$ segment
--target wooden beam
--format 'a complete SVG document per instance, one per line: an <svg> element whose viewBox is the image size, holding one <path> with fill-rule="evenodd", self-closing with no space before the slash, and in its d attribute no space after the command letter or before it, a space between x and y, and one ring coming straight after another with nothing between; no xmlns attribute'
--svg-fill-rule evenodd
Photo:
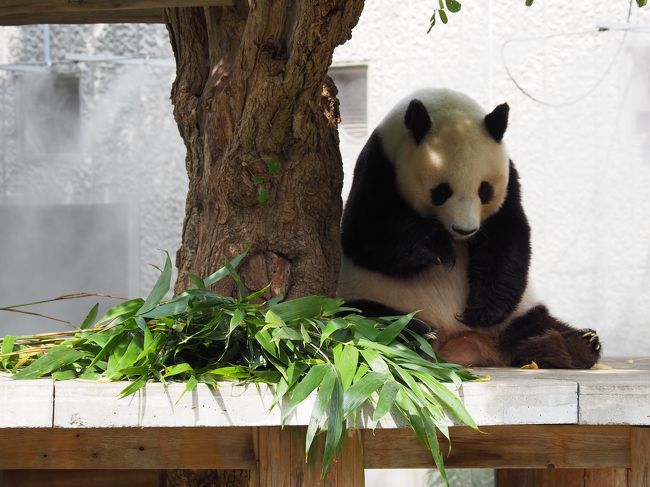
<svg viewBox="0 0 650 487"><path fill-rule="evenodd" d="M113 11L102 11L72 12L68 13L56 12L51 13L46 11L27 14L16 14L6 15L0 10L0 26L16 26L34 24L84 24L107 23L164 23L163 11L160 9L145 9L143 10Z"/></svg>
<svg viewBox="0 0 650 487"><path fill-rule="evenodd" d="M116 0L0 0L0 25L53 24L108 23L164 22L163 13L163 8L186 7L231 6L233 0L124 0L120 1Z"/></svg>
<svg viewBox="0 0 650 487"><path fill-rule="evenodd" d="M445 455L445 465L451 468L630 468L630 426L525 425L516 426L487 426L482 428L483 434L466 427L450 427L452 447L450 455ZM430 454L419 442L414 433L408 430L362 430L366 468L434 468L434 463ZM447 443L441 440L442 452L447 453Z"/></svg>
<svg viewBox="0 0 650 487"><path fill-rule="evenodd" d="M195 469L253 469L256 464L253 446L253 427L233 427L207 428L131 428L109 429L54 429L50 428L18 429L0 429L0 470L21 469Z"/></svg>
<svg viewBox="0 0 650 487"><path fill-rule="evenodd" d="M0 469L259 469L268 477L294 475L290 473L275 473L279 460L270 461L268 454L284 451L293 469L299 467L304 450L304 427L235 427L153 428L113 428L73 429L44 428L0 429ZM444 461L449 468L630 468L631 426L540 425L536 426L500 426L484 427L482 434L465 427L450 427L453 448ZM432 468L434 464L430 454L410 430L378 429L349 433L358 439L347 442L355 447L345 450L339 467L347 470L348 461L355 465L362 461L366 468ZM636 465L639 478L643 479L648 465L646 451L639 449ZM639 427L641 437L633 445L644 445L646 430ZM446 443L442 442L443 452L447 451Z"/></svg>
<svg viewBox="0 0 650 487"><path fill-rule="evenodd" d="M154 470L123 470L119 471L103 470L8 470L3 473L2 487L38 487L47 485L49 487L68 487L74 485L89 487L113 487L117 485L122 485L130 487L160 487L160 471Z"/></svg>

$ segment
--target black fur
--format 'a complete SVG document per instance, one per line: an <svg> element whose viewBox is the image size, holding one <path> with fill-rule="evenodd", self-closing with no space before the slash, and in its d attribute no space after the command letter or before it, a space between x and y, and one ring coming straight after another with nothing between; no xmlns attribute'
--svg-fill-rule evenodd
<svg viewBox="0 0 650 487"><path fill-rule="evenodd" d="M346 301L345 306L358 309L366 317L387 317L400 316L405 314L405 311L400 311L380 303L369 300L352 300ZM412 330L422 335L425 335L433 332L432 327L421 320L414 317L407 326Z"/></svg>
<svg viewBox="0 0 650 487"><path fill-rule="evenodd" d="M485 126L488 132L493 138L497 142L501 143L507 127L509 111L509 104L504 103L499 105L490 113L485 116L484 120Z"/></svg>
<svg viewBox="0 0 650 487"><path fill-rule="evenodd" d="M411 132L417 145L419 145L431 128L431 121L427 109L419 99L413 99L409 104L405 114L405 119L404 121L406 126Z"/></svg>
<svg viewBox="0 0 650 487"><path fill-rule="evenodd" d="M540 368L573 368L586 369L591 367L599 360L601 348L597 334L591 329L578 330L562 322L551 315L545 306L539 305L529 310L526 314L513 320L499 336L498 347L503 354L510 357L511 366L521 366L535 361Z"/></svg>
<svg viewBox="0 0 650 487"><path fill-rule="evenodd" d="M404 314L404 312L374 301L362 299L360 300L354 300L346 301L345 306L348 307L355 308L361 311L364 316L369 317L382 317L399 316Z"/></svg>
<svg viewBox="0 0 650 487"><path fill-rule="evenodd" d="M469 256L468 275L470 290L466 309L458 319L471 327L483 327L495 324L506 318L517 306L526 288L531 254L530 241L530 228L521 203L520 186L517 172L511 160L507 195L502 207L482 224L479 231L469 242Z"/></svg>
<svg viewBox="0 0 650 487"><path fill-rule="evenodd" d="M342 222L342 245L344 253L357 265L391 276L408 276L418 272L433 264L452 265L455 260L452 245L452 239L441 223L434 219L425 219L416 214L401 197L397 188L395 170L385 154L379 135L375 130L360 155L355 168L352 186L344 212Z"/></svg>

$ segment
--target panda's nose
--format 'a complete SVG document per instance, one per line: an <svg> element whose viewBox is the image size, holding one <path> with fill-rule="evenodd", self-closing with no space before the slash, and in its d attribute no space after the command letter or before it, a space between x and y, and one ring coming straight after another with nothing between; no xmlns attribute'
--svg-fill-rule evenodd
<svg viewBox="0 0 650 487"><path fill-rule="evenodd" d="M459 235L464 236L468 236L474 234L478 229L479 228L469 229L469 230L453 225L451 226L452 230Z"/></svg>

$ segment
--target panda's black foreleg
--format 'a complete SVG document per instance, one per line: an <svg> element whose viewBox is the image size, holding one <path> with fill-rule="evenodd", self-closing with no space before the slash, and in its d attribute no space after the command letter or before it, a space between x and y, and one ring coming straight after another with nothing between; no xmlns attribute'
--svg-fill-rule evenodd
<svg viewBox="0 0 650 487"><path fill-rule="evenodd" d="M345 302L345 306L351 308L355 308L361 311L362 314L367 317L383 317L404 315L404 312L374 301L361 299L363 300L351 300ZM429 335L435 332L432 328L421 320L414 318L407 325L409 329L421 335Z"/></svg>
<svg viewBox="0 0 650 487"><path fill-rule="evenodd" d="M498 346L502 353L510 357L511 366L521 366L534 361L540 368L557 368L588 369L598 362L601 351L601 346L597 333L590 329L576 329L559 320L551 315L545 306L540 305L531 309L525 314L515 319L501 332L498 342Z"/></svg>
<svg viewBox="0 0 650 487"><path fill-rule="evenodd" d="M528 272L531 255L530 240L530 228L521 203L520 187L517 172L511 161L507 196L500 210L484 222L476 236L468 241L469 253L468 278L470 287L466 308L458 318L469 327L488 327L500 322L513 312L526 289Z"/></svg>

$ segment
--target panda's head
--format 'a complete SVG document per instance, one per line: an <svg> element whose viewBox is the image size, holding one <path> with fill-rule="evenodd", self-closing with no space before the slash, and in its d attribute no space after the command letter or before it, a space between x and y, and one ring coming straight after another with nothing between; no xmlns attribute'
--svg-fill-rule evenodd
<svg viewBox="0 0 650 487"><path fill-rule="evenodd" d="M508 184L509 168L509 159L502 141L507 125L509 108L507 104L500 105L487 115L476 102L465 95L449 90L429 90L418 93L406 100L398 110L386 119L380 130L386 151L395 166L398 188L403 198L421 216L434 218L441 222L454 239L467 239L478 231L482 222L499 210L505 199Z"/></svg>

